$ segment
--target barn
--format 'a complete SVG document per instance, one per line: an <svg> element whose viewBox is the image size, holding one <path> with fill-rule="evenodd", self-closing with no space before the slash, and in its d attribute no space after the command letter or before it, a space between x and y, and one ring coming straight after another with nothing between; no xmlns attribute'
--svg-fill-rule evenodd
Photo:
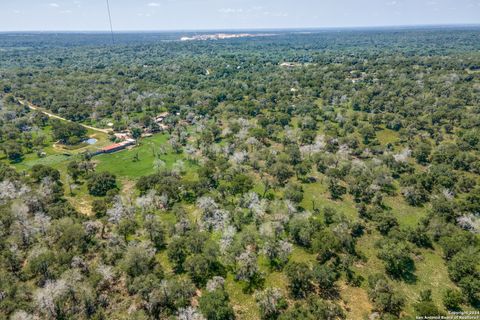
<svg viewBox="0 0 480 320"><path fill-rule="evenodd" d="M122 150L129 146L134 144L135 142L136 141L132 139L128 139L119 143L113 144L105 147L101 149L101 153L111 153Z"/></svg>

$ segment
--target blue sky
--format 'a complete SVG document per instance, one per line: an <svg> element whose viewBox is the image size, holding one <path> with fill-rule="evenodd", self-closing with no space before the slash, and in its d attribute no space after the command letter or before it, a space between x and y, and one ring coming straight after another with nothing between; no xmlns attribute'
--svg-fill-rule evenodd
<svg viewBox="0 0 480 320"><path fill-rule="evenodd" d="M328 27L381 26L447 24L480 24L480 0L228 0L110 0L114 30L118 31L131 30L155 30L222 29ZM0 0L0 31L49 30L82 31L95 31L108 30L108 19L105 0Z"/></svg>

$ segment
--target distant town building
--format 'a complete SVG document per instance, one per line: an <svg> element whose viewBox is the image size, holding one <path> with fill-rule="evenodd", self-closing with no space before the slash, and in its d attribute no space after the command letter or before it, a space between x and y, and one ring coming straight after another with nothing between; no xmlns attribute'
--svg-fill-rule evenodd
<svg viewBox="0 0 480 320"><path fill-rule="evenodd" d="M236 38L255 37L263 37L276 36L276 34L260 33L253 33L255 34L245 33L234 34L228 33L219 33L215 34L207 34L195 35L190 37L186 36L180 38L181 41L210 40L220 40Z"/></svg>

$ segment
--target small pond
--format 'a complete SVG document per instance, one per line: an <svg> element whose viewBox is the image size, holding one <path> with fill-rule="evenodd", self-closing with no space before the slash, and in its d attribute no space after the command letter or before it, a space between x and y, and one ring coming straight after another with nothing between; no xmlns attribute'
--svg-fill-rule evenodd
<svg viewBox="0 0 480 320"><path fill-rule="evenodd" d="M93 138L89 138L91 139L85 140L85 144L86 143L90 145L95 145L93 144L97 143L98 140Z"/></svg>

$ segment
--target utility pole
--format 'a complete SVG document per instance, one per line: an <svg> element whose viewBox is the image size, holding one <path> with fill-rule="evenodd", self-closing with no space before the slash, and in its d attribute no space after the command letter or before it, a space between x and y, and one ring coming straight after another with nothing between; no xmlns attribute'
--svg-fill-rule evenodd
<svg viewBox="0 0 480 320"><path fill-rule="evenodd" d="M109 0L106 0L107 9L108 13L110 27L112 42L113 46L115 43L113 31L113 27L112 23L110 7L109 2Z"/></svg>

